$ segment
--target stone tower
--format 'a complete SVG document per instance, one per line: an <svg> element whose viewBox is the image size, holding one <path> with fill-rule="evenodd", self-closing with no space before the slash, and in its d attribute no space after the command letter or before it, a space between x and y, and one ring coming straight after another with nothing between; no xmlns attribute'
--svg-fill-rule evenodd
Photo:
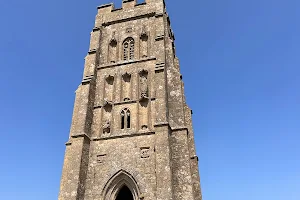
<svg viewBox="0 0 300 200"><path fill-rule="evenodd" d="M66 149L59 196L59 200L184 200L201 200L200 182L198 168L198 157L196 156L190 109L186 104L182 79L180 72L178 59L175 54L174 35L172 31L164 0L148 0L144 3L137 4L136 0L123 0L122 8L114 9L113 4L99 6L95 24L91 34L90 48L86 57L83 78L76 92L76 96L69 140L66 144Z"/></svg>

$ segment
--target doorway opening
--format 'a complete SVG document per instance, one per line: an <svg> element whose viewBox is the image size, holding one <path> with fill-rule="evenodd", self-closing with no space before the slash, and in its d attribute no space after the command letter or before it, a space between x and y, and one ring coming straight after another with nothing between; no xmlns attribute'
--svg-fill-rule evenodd
<svg viewBox="0 0 300 200"><path fill-rule="evenodd" d="M119 192L117 196L116 200L134 200L133 197L133 196L130 190L127 186L123 186L121 190Z"/></svg>

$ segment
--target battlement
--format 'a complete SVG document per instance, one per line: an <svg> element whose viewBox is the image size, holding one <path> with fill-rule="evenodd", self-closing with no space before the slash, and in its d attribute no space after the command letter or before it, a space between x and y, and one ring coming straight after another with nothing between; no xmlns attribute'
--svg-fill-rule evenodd
<svg viewBox="0 0 300 200"><path fill-rule="evenodd" d="M104 4L97 7L98 11L99 12L104 13L108 13L112 12L113 9L114 11L114 4L112 3L108 3L110 4Z"/></svg>
<svg viewBox="0 0 300 200"><path fill-rule="evenodd" d="M165 8L165 1L163 0L145 0L145 2L139 3L137 3L137 0L123 0L122 3L122 7L120 8L115 8L115 6L113 3L105 4L98 6L98 13L101 14L105 14L113 12L120 11L128 9L133 9L136 7L141 7L151 5L160 7Z"/></svg>

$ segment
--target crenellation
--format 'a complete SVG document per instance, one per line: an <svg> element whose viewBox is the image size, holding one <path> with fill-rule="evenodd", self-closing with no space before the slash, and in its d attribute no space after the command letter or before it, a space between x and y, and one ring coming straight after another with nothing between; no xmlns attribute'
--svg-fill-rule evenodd
<svg viewBox="0 0 300 200"><path fill-rule="evenodd" d="M128 9L132 9L133 8L137 5L137 1L135 0L123 0L122 7L124 10Z"/></svg>
<svg viewBox="0 0 300 200"><path fill-rule="evenodd" d="M101 5L97 7L99 15L100 14L105 14L110 13L113 9L114 11L114 4L112 3L107 4Z"/></svg>

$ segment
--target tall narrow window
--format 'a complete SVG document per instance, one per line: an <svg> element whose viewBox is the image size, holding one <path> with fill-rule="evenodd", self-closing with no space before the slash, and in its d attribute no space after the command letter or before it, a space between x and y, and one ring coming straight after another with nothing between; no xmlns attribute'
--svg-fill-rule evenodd
<svg viewBox="0 0 300 200"><path fill-rule="evenodd" d="M132 38L128 38L124 41L123 46L123 60L133 60L134 58L134 39Z"/></svg>
<svg viewBox="0 0 300 200"><path fill-rule="evenodd" d="M130 112L127 112L127 128L130 129Z"/></svg>
<svg viewBox="0 0 300 200"><path fill-rule="evenodd" d="M121 113L121 129L124 129L125 127L125 113L123 110Z"/></svg>
<svg viewBox="0 0 300 200"><path fill-rule="evenodd" d="M130 129L131 127L131 118L129 109L125 108L127 109L125 109L121 111L121 129L126 129L124 128Z"/></svg>

